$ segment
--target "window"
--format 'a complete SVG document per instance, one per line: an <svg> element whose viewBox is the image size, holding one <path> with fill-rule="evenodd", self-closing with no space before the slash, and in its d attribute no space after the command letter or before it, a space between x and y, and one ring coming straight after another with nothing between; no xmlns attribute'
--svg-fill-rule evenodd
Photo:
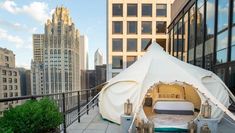
<svg viewBox="0 0 235 133"><path fill-rule="evenodd" d="M7 81L7 79L5 78L3 78L3 83L6 83Z"/></svg>
<svg viewBox="0 0 235 133"><path fill-rule="evenodd" d="M17 72L14 71L13 74L15 76L17 76Z"/></svg>
<svg viewBox="0 0 235 133"><path fill-rule="evenodd" d="M217 24L218 32L219 32L225 28L228 27L228 14L229 6L228 8L229 4L229 0L218 0L218 26Z"/></svg>
<svg viewBox="0 0 235 133"><path fill-rule="evenodd" d="M229 69L229 79L228 77L229 81L229 85L228 83L229 88L235 88L235 66L233 65L234 66L230 66ZM231 90L234 92L235 92L235 90Z"/></svg>
<svg viewBox="0 0 235 133"><path fill-rule="evenodd" d="M235 59L235 26L233 26L232 31L232 35L231 39L232 37L231 48L231 61L234 61ZM234 17L235 17L235 16L234 15Z"/></svg>
<svg viewBox="0 0 235 133"><path fill-rule="evenodd" d="M112 51L115 52L122 52L123 50L123 40L121 39L113 39L112 42Z"/></svg>
<svg viewBox="0 0 235 133"><path fill-rule="evenodd" d="M113 16L123 16L123 5L121 4L113 4L112 10Z"/></svg>
<svg viewBox="0 0 235 133"><path fill-rule="evenodd" d="M222 79L221 80L225 81L225 77L226 69L224 68L218 68L214 70L216 71L215 72L217 75L218 76Z"/></svg>
<svg viewBox="0 0 235 133"><path fill-rule="evenodd" d="M152 22L150 21L143 21L142 24L141 28L142 26L142 33L145 34L152 34Z"/></svg>
<svg viewBox="0 0 235 133"><path fill-rule="evenodd" d="M216 57L216 63L218 64L227 62L227 53L228 37L228 32L226 29L226 31L221 33L218 35L217 36L217 41L216 48L217 52Z"/></svg>
<svg viewBox="0 0 235 133"><path fill-rule="evenodd" d="M195 5L193 5L190 10L189 13L190 17L189 21L190 19L189 24L189 41L190 43L188 45L188 50L189 48L188 55L188 62L192 64L194 63L194 55L195 39L195 31L196 33L195 28L195 20L196 22L195 17Z"/></svg>
<svg viewBox="0 0 235 133"><path fill-rule="evenodd" d="M123 67L123 60L122 56L113 56L112 59L112 68L115 69L122 69Z"/></svg>
<svg viewBox="0 0 235 133"><path fill-rule="evenodd" d="M137 59L137 56L127 56L127 67L128 67L134 63Z"/></svg>
<svg viewBox="0 0 235 133"><path fill-rule="evenodd" d="M160 16L165 17L167 16L167 5L165 4L157 4L156 7L156 16Z"/></svg>
<svg viewBox="0 0 235 133"><path fill-rule="evenodd" d="M127 51L130 52L136 52L137 50L137 39L127 39Z"/></svg>
<svg viewBox="0 0 235 133"><path fill-rule="evenodd" d="M12 85L9 85L9 90L13 90L13 89Z"/></svg>
<svg viewBox="0 0 235 133"><path fill-rule="evenodd" d="M197 15L198 19L197 17L197 37L196 52L196 65L202 67L202 63L204 62L202 62L203 50L204 34L204 18L203 20L204 16L204 0L198 0Z"/></svg>
<svg viewBox="0 0 235 133"><path fill-rule="evenodd" d="M3 90L7 90L7 85L3 85Z"/></svg>
<svg viewBox="0 0 235 133"><path fill-rule="evenodd" d="M7 56L5 56L5 61L8 62L9 61L9 57Z"/></svg>
<svg viewBox="0 0 235 133"><path fill-rule="evenodd" d="M206 39L205 42L205 52L204 50L205 58L205 69L211 70L212 68L213 58L214 42L214 26L215 14L214 16L215 10L215 0L208 0L206 6L206 12L210 12L211 13L206 13L206 29L204 29L208 32L205 32Z"/></svg>
<svg viewBox="0 0 235 133"><path fill-rule="evenodd" d="M152 39L144 38L142 39L141 40L141 51L146 51L143 49L145 49L147 45L151 40Z"/></svg>
<svg viewBox="0 0 235 133"><path fill-rule="evenodd" d="M12 76L12 71L9 71L8 74L10 76Z"/></svg>
<svg viewBox="0 0 235 133"><path fill-rule="evenodd" d="M127 24L127 34L137 34L137 21L128 21Z"/></svg>
<svg viewBox="0 0 235 133"><path fill-rule="evenodd" d="M152 4L142 4L142 16L152 16Z"/></svg>
<svg viewBox="0 0 235 133"><path fill-rule="evenodd" d="M164 21L157 21L156 24L156 33L166 33L166 22Z"/></svg>
<svg viewBox="0 0 235 133"><path fill-rule="evenodd" d="M166 39L156 39L156 41L165 51L166 49Z"/></svg>
<svg viewBox="0 0 235 133"><path fill-rule="evenodd" d="M137 10L137 4L128 4L127 7L127 16L137 16L138 11Z"/></svg>
<svg viewBox="0 0 235 133"><path fill-rule="evenodd" d="M9 83L12 83L12 78L9 78Z"/></svg>
<svg viewBox="0 0 235 133"><path fill-rule="evenodd" d="M19 89L18 88L17 84L16 86L15 84L15 90Z"/></svg>
<svg viewBox="0 0 235 133"><path fill-rule="evenodd" d="M17 79L15 77L14 82L15 83L17 83Z"/></svg>
<svg viewBox="0 0 235 133"><path fill-rule="evenodd" d="M15 92L15 96L17 97L18 96L18 92Z"/></svg>
<svg viewBox="0 0 235 133"><path fill-rule="evenodd" d="M4 93L4 98L7 98L8 96L8 94L6 93Z"/></svg>
<svg viewBox="0 0 235 133"><path fill-rule="evenodd" d="M123 28L123 24L122 21L114 21L113 24L112 29L112 33L115 34L122 34L123 33L123 29L121 28Z"/></svg>
<svg viewBox="0 0 235 133"><path fill-rule="evenodd" d="M13 97L13 92L10 92L10 97Z"/></svg>

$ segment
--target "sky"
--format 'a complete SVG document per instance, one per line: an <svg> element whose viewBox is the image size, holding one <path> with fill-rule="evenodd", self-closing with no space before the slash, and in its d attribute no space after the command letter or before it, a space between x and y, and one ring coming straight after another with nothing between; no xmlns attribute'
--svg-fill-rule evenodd
<svg viewBox="0 0 235 133"><path fill-rule="evenodd" d="M16 56L16 66L21 67L30 68L31 59L33 58L32 41L32 34L39 34L44 32L44 25L47 19L51 18L52 13L57 6L64 6L70 10L70 15L76 27L80 32L81 35L86 35L88 38L89 46L89 67L91 70L94 66L94 53L99 47L103 53L105 62L106 48L106 0L88 0L21 0L17 1L9 0L0 0L0 47L9 49L13 51Z"/></svg>

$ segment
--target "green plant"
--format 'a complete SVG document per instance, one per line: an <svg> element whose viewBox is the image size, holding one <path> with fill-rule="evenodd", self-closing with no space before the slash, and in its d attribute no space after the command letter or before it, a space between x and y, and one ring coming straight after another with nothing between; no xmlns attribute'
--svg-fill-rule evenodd
<svg viewBox="0 0 235 133"><path fill-rule="evenodd" d="M25 103L21 105L4 112L4 117L0 119L0 133L2 128L2 132L7 133L42 133L49 132L55 129L61 124L63 120L62 113L59 112L59 109L55 102L47 98L44 98L38 101L34 100L30 100Z"/></svg>

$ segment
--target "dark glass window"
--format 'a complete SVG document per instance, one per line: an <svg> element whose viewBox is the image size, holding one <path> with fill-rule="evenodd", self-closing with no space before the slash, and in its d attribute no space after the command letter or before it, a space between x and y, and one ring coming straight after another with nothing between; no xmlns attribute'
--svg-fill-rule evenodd
<svg viewBox="0 0 235 133"><path fill-rule="evenodd" d="M212 68L213 58L214 42L214 26L215 14L214 16L215 12L215 0L208 0L206 6L206 19L205 23L206 21L205 33L204 33L206 37L205 44L205 69L211 70Z"/></svg>
<svg viewBox="0 0 235 133"><path fill-rule="evenodd" d="M123 60L122 56L113 56L112 59L112 68L115 69L122 69L123 67Z"/></svg>
<svg viewBox="0 0 235 133"><path fill-rule="evenodd" d="M174 36L173 45L173 56L175 56L176 58L177 54L177 48L178 42L177 38L178 40L177 27L179 25L175 24L177 25L174 25L174 33L173 38Z"/></svg>
<svg viewBox="0 0 235 133"><path fill-rule="evenodd" d="M235 46L234 44L231 48L231 61L234 61L235 59Z"/></svg>
<svg viewBox="0 0 235 133"><path fill-rule="evenodd" d="M232 36L231 49L231 61L234 61L235 59L235 26L233 26L232 31Z"/></svg>
<svg viewBox="0 0 235 133"><path fill-rule="evenodd" d="M198 0L197 15L197 42L196 46L197 44L196 49L196 65L202 67L202 59L203 51L204 33L204 0Z"/></svg>
<svg viewBox="0 0 235 133"><path fill-rule="evenodd" d="M229 88L233 88L234 89L235 87L235 66L233 65L234 66L230 66L229 69L229 79L228 77L229 82L228 86ZM235 90L231 90L233 91L234 94Z"/></svg>
<svg viewBox="0 0 235 133"><path fill-rule="evenodd" d="M152 34L152 22L150 21L143 21L142 24L142 33L145 34Z"/></svg>
<svg viewBox="0 0 235 133"><path fill-rule="evenodd" d="M218 76L222 79L221 80L225 81L225 77L226 69L224 68L217 68L216 67L215 72L217 75Z"/></svg>
<svg viewBox="0 0 235 133"><path fill-rule="evenodd" d="M190 30L189 35L189 39L188 50L189 48L188 55L188 59L189 63L193 64L194 62L194 55L195 39L195 31L196 33L195 28L195 20L196 22L195 17L195 5L193 5L190 10L190 14L189 25L189 32Z"/></svg>
<svg viewBox="0 0 235 133"><path fill-rule="evenodd" d="M137 10L137 4L128 4L127 7L127 16L137 16L138 11Z"/></svg>
<svg viewBox="0 0 235 133"><path fill-rule="evenodd" d="M112 10L113 16L123 16L123 5L121 4L113 4Z"/></svg>
<svg viewBox="0 0 235 133"><path fill-rule="evenodd" d="M156 33L166 33L166 21L157 21L156 24Z"/></svg>
<svg viewBox="0 0 235 133"><path fill-rule="evenodd" d="M122 21L114 21L113 23L112 30L113 32L111 33L116 34L122 34L123 32L123 25Z"/></svg>
<svg viewBox="0 0 235 133"><path fill-rule="evenodd" d="M112 42L112 51L115 52L122 52L123 50L123 40L121 39L113 39Z"/></svg>
<svg viewBox="0 0 235 133"><path fill-rule="evenodd" d="M128 67L134 63L137 59L137 56L127 56L127 67Z"/></svg>
<svg viewBox="0 0 235 133"><path fill-rule="evenodd" d="M145 49L147 45L147 44L152 40L148 38L145 38L141 39L141 51L146 51L143 49Z"/></svg>
<svg viewBox="0 0 235 133"><path fill-rule="evenodd" d="M152 4L142 4L142 16L152 16Z"/></svg>
<svg viewBox="0 0 235 133"><path fill-rule="evenodd" d="M228 26L228 16L229 4L229 0L218 0L218 27L217 25L218 29L218 33L219 32Z"/></svg>
<svg viewBox="0 0 235 133"><path fill-rule="evenodd" d="M127 52L136 52L137 50L137 39L127 39Z"/></svg>
<svg viewBox="0 0 235 133"><path fill-rule="evenodd" d="M156 16L162 16L166 17L167 15L167 5L165 4L157 4L156 7Z"/></svg>
<svg viewBox="0 0 235 133"><path fill-rule="evenodd" d="M227 62L227 54L228 38L228 32L227 30L223 32L218 35L217 36L217 44L216 48L217 52L216 59L216 63L223 63Z"/></svg>
<svg viewBox="0 0 235 133"><path fill-rule="evenodd" d="M130 34L137 34L137 21L128 21L127 24L127 33Z"/></svg>

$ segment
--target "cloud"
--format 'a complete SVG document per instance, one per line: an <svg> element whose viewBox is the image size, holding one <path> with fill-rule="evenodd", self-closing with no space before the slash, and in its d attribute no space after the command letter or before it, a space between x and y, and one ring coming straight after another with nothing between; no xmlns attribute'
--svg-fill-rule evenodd
<svg viewBox="0 0 235 133"><path fill-rule="evenodd" d="M26 24L22 24L15 22L17 23L12 23L8 21L4 20L1 20L0 18L0 26L3 27L7 29L11 29L15 31L19 31L22 32L22 31L31 33L35 33L37 31L37 27L29 28Z"/></svg>
<svg viewBox="0 0 235 133"><path fill-rule="evenodd" d="M11 35L6 31L2 29L0 29L0 40L4 40L9 42L15 44L15 45L17 48L22 47L24 43L23 39L22 39L18 36Z"/></svg>
<svg viewBox="0 0 235 133"><path fill-rule="evenodd" d="M16 66L18 67L22 67L28 69L30 69L30 64L28 63L20 63L16 62Z"/></svg>
<svg viewBox="0 0 235 133"><path fill-rule="evenodd" d="M28 5L24 5L21 7L18 6L14 1L6 0L6 1L0 4L0 8L1 8L13 14L25 14L31 17L37 21L44 23L49 17L50 13L49 11L48 4L47 4L43 2L33 2Z"/></svg>

